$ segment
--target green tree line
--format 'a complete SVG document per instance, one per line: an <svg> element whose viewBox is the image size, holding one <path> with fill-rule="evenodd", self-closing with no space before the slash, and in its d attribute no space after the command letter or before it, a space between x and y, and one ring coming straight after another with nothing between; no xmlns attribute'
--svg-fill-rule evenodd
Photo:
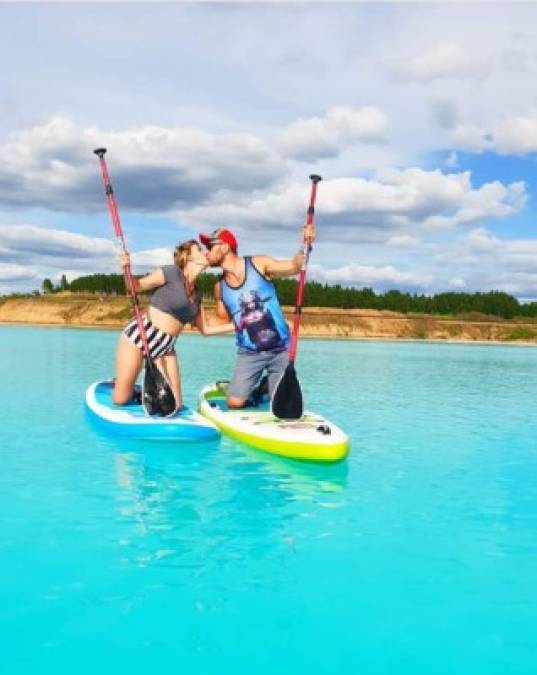
<svg viewBox="0 0 537 675"><path fill-rule="evenodd" d="M415 294L393 290L378 294L371 288L353 288L310 281L306 283L303 306L333 308L389 310L404 313L455 315L475 313L496 316L506 319L517 317L537 317L537 302L521 303L515 297L500 291L468 293L460 292L444 292L433 295ZM74 292L87 292L111 295L126 294L125 282L122 274L93 274L80 277L68 283L64 275L57 287L48 279L44 279L42 287L45 293L67 290ZM296 279L276 279L275 284L281 304L293 305L296 299L297 283ZM202 274L198 279L198 286L204 298L212 299L214 284L218 277L212 274Z"/></svg>

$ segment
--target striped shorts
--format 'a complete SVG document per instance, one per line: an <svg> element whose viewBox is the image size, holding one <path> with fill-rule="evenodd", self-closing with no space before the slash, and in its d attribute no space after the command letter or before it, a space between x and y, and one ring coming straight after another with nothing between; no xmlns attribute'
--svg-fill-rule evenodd
<svg viewBox="0 0 537 675"><path fill-rule="evenodd" d="M151 358L155 358L175 353L174 346L177 338L153 326L153 325L145 314L142 318L146 334ZM134 318L126 327L123 332L128 337L131 342L143 351L143 344L136 320Z"/></svg>

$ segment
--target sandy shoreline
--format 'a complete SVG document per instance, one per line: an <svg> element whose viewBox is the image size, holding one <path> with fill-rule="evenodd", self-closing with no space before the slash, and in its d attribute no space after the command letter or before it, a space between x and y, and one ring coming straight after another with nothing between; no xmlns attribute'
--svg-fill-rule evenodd
<svg viewBox="0 0 537 675"><path fill-rule="evenodd" d="M517 340L509 341L461 339L423 338L385 337L366 337L356 336L350 337L340 336L334 337L330 335L309 335L301 331L300 334L300 339L309 340L340 341L367 342L392 342L417 343L474 345L520 347L537 347L537 341ZM10 321L0 320L0 326L26 327L29 328L46 328L84 330L107 331L119 331L122 327L108 326L84 325L64 325L56 323L34 323L22 321ZM198 330L193 330L186 328L184 334L197 334Z"/></svg>
<svg viewBox="0 0 537 675"><path fill-rule="evenodd" d="M537 345L537 324L519 320L507 321L486 317L477 317L469 320L456 317L400 314L396 312L358 309L347 310L336 308L304 308L302 315L301 337L308 338L354 340L383 340L428 341L450 343L508 344ZM4 299L0 302L0 325L61 327L115 330L121 329L131 318L132 310L129 299L123 296L108 297L68 294ZM291 323L294 308L284 307L286 317ZM211 303L204 303L209 319L212 312ZM186 327L187 333L196 331Z"/></svg>

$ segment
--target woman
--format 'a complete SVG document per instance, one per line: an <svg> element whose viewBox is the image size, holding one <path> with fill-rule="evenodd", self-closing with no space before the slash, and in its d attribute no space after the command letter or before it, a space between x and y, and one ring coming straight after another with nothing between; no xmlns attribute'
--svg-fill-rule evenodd
<svg viewBox="0 0 537 675"><path fill-rule="evenodd" d="M232 323L208 324L201 306L201 295L196 286L196 278L208 266L206 254L195 240L189 240L176 247L174 253L174 264L164 266L135 281L135 288L137 292L155 289L151 296L147 314L143 316L144 325L151 356L160 370L164 373L172 387L178 408L183 406L179 368L174 347L177 338L187 322L193 325L204 335L212 335L235 330ZM135 318L124 330L118 344L116 360L116 376L113 396L114 404L123 405L132 400L135 383L143 362L143 345ZM120 255L119 261L122 268L131 263L129 255L125 253Z"/></svg>

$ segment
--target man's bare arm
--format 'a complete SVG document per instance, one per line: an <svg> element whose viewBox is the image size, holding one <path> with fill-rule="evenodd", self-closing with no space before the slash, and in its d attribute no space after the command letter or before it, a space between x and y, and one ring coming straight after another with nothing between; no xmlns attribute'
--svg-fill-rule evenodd
<svg viewBox="0 0 537 675"><path fill-rule="evenodd" d="M301 268L303 260L303 252L299 251L293 258L287 259L276 259L270 256L263 255L253 256L252 260L257 269L265 276L269 278L290 276L298 273Z"/></svg>
<svg viewBox="0 0 537 675"><path fill-rule="evenodd" d="M304 253L302 249L291 258L278 260L270 256L262 255L254 256L253 261L258 270L265 276L270 277L282 277L294 275L298 273L302 266L304 258ZM305 246L310 245L316 239L316 230L313 223L310 224L306 223L303 227L303 241Z"/></svg>

